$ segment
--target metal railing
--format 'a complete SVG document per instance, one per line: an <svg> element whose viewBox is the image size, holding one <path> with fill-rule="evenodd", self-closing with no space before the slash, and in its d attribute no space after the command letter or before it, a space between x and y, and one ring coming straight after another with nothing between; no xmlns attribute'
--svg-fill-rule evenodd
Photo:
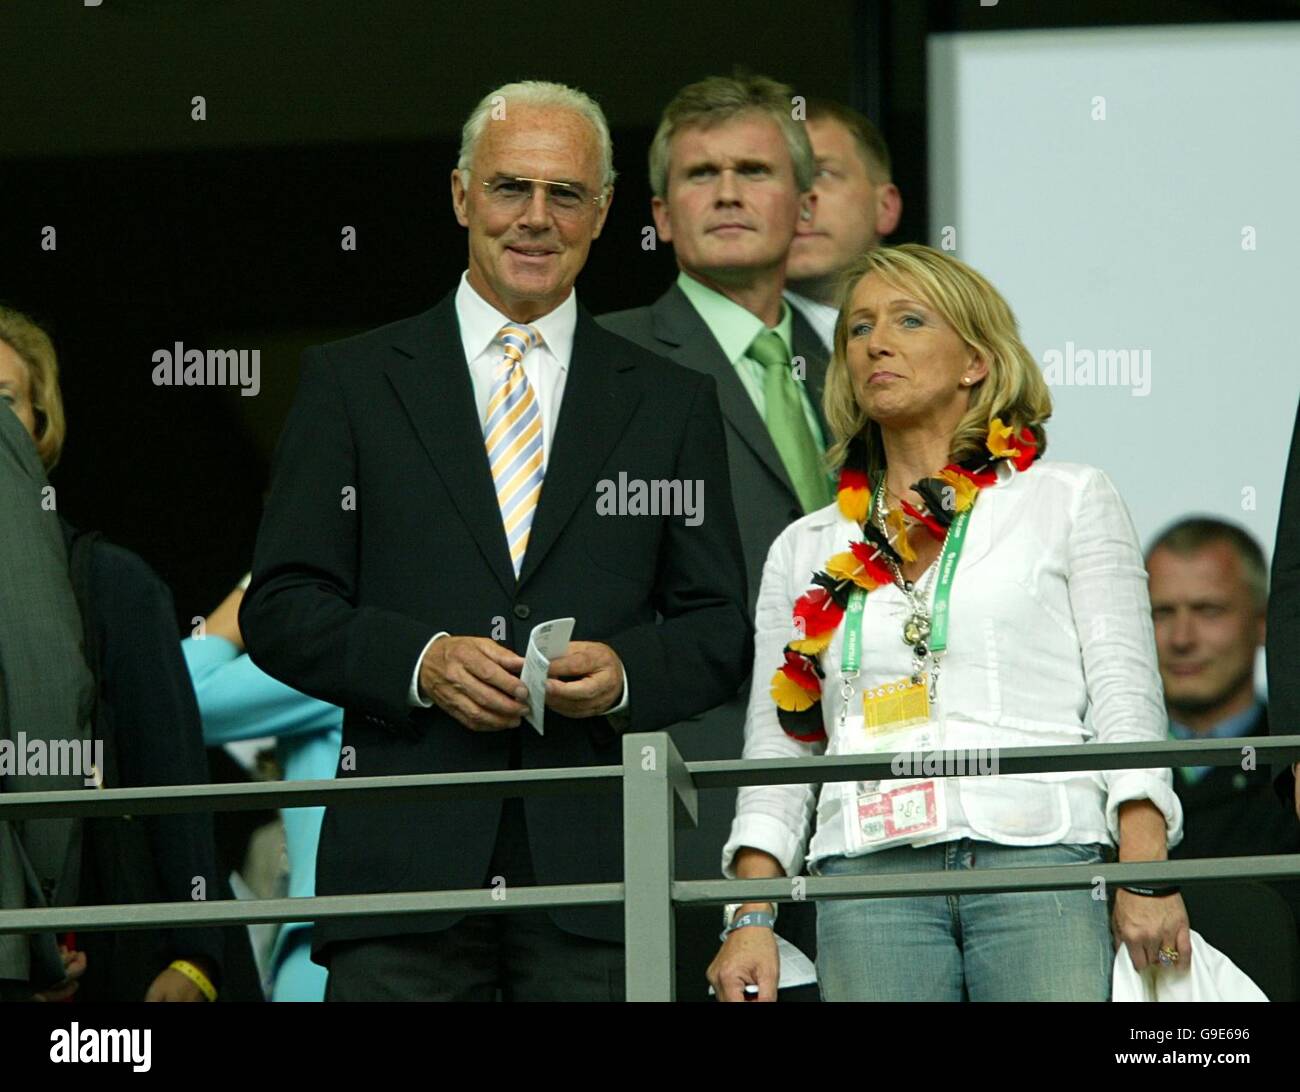
<svg viewBox="0 0 1300 1092"><path fill-rule="evenodd" d="M507 898L490 889L30 909L0 912L0 933L122 930L161 927L294 922L440 911L499 912L565 906L624 905L627 1000L672 1000L674 995L674 907L685 905L1091 888L1099 876L1105 884L1184 884L1223 879L1271 880L1300 875L1300 854L1146 862L1035 866L958 872L736 880L675 880L673 873L675 828L696 822L698 791L742 786L894 779L892 754L783 759L684 762L667 732L625 735L621 765L230 785L181 786L0 794L0 821L55 816L93 817L406 802L564 794L623 794L624 880L617 882L510 888ZM1007 774L1241 764L1248 747L1257 766L1300 759L1300 735L1225 739L998 749L997 773ZM938 776L978 776L972 765L959 761L966 751L926 753Z"/></svg>

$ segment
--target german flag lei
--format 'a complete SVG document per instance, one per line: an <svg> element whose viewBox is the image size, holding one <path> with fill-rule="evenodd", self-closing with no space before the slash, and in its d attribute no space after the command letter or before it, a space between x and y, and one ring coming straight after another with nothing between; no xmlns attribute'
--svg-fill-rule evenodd
<svg viewBox="0 0 1300 1092"><path fill-rule="evenodd" d="M915 483L911 488L925 500L924 512L905 501L889 514L887 522L897 549L877 527L867 522L873 489L866 470L864 449L858 442L851 445L838 479L837 503L841 513L863 528L864 540L851 542L847 551L835 554L813 578L814 586L796 601L793 608L794 631L799 637L785 646L783 663L771 680L771 694L777 706L780 724L787 734L805 743L827 739L820 704L825 673L819 660L841 622L854 586L870 591L894 581L887 557L899 566L915 558L905 534L904 514L921 523L934 538L942 542L955 515L970 509L981 489L997 482L997 463L1006 460L1023 472L1038 458L1038 443L1028 426L1013 435L1013 428L995 417L990 423L986 444L990 459L975 455L959 463L950 463L933 476Z"/></svg>

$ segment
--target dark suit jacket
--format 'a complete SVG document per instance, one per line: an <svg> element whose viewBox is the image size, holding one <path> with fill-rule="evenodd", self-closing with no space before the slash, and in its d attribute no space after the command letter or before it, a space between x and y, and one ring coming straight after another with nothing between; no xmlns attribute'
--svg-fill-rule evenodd
<svg viewBox="0 0 1300 1092"><path fill-rule="evenodd" d="M56 510L44 504L47 479L31 438L9 406L0 403L0 740L40 740L55 744L93 739L90 722L92 681L81 652L81 621L68 576L68 562ZM79 879L78 852L80 820L54 817L0 823L0 911L75 904ZM0 997L10 990L23 997L63 979L63 965L53 933L0 935ZM0 777L0 793L84 789L83 777L42 773L10 773Z"/></svg>
<svg viewBox="0 0 1300 1092"><path fill-rule="evenodd" d="M258 666L295 688L344 708L343 753L355 752L355 769L339 769L339 777L506 769L514 739L524 768L620 763L620 744L607 718L571 720L548 711L544 738L525 723L515 732L470 732L439 709L411 709L406 698L417 659L435 631L489 637L504 630L503 643L522 654L534 624L558 617L575 616L574 640L605 641L621 656L629 684L629 731L663 730L734 695L753 655L746 589L714 383L607 333L581 308L555 439L520 579L513 575L451 294L430 312L306 352L297 395L280 441L241 622L249 652ZM327 809L318 856L318 894L483 887L501 813L499 799ZM622 876L621 801L611 796L530 796L525 809L536 879L539 884L616 881ZM598 482L628 479L703 481L704 519L691 527L679 516L599 515ZM434 930L454 923L459 914L322 923L315 931L314 949L340 939ZM617 941L623 934L619 908L556 909L551 918L568 932ZM356 506L343 503L351 486Z"/></svg>
<svg viewBox="0 0 1300 1092"><path fill-rule="evenodd" d="M91 540L87 581L80 583L74 566L74 586L91 635L86 654L98 687L94 737L105 742L105 788L203 784L209 779L198 706L178 638L173 597L167 585L141 557L101 538ZM84 833L81 904L192 900L195 879L201 877L209 898L231 898L225 877L218 875L214 857L212 816L202 811L127 819L89 819ZM84 934L78 943L87 953L87 971L77 995L80 1000L140 1001L154 977L174 959L205 958L217 972L214 980L224 1000L261 1000L245 927L199 927ZM78 531L66 519L61 522L70 558L75 558ZM141 836L130 832L130 824L143 828Z"/></svg>
<svg viewBox="0 0 1300 1092"><path fill-rule="evenodd" d="M723 415L732 490L739 516L749 591L747 609L752 620L764 563L773 540L804 512L761 415L713 334L680 288L674 285L651 306L603 315L598 321L612 331L716 381ZM700 795L698 828L677 834L677 867L680 878L716 878L735 811L735 793L729 789ZM697 719L676 737L685 758L691 761L740 758L743 748L743 730L749 687L749 679L728 701ZM806 387L828 440L830 436L820 410L827 363L822 342L797 309L793 309L793 353L806 361ZM811 955L815 950L814 907L810 904L788 904L780 910L778 931ZM720 916L713 916L701 924L700 951L716 951Z"/></svg>
<svg viewBox="0 0 1300 1092"><path fill-rule="evenodd" d="M1245 772L1235 765L1213 767L1201 780L1190 784L1175 770L1173 784L1184 810L1184 838L1170 853L1171 858L1182 859L1300 853L1300 823L1291 807L1279 810L1270 783L1272 776L1267 767ZM1300 924L1300 879L1267 882L1287 900ZM1263 708L1246 738L1269 735L1269 717Z"/></svg>
<svg viewBox="0 0 1300 1092"><path fill-rule="evenodd" d="M1266 654L1269 691L1269 724L1273 733L1283 735L1300 734L1300 415L1298 411L1284 483L1277 536L1272 565L1267 625ZM1290 760L1274 764L1275 788L1287 809L1294 809L1295 778L1292 772L1295 756Z"/></svg>
<svg viewBox="0 0 1300 1092"><path fill-rule="evenodd" d="M597 321L608 329L683 366L712 377L716 382L724 421L734 500L739 514L752 617L763 568L771 543L784 528L804 514L796 493L765 424L748 393L708 327L680 288L675 284L652 305L603 315ZM820 411L828 357L819 338L797 309L793 308L793 354L806 360L806 388L829 442L829 432Z"/></svg>
<svg viewBox="0 0 1300 1092"><path fill-rule="evenodd" d="M1245 772L1237 766L1220 766L1213 768L1197 782L1189 783L1176 771L1173 784L1184 810L1184 839L1171 853L1171 857L1187 858L1300 853L1300 820L1291 812L1277 809L1270 784L1271 774L1267 767ZM1269 721L1266 711L1261 708L1258 720L1244 739L1269 735Z"/></svg>

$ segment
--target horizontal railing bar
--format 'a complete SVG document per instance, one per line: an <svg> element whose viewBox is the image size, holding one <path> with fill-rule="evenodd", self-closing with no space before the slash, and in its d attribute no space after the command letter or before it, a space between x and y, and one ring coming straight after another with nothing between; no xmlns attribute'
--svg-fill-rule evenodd
<svg viewBox="0 0 1300 1092"><path fill-rule="evenodd" d="M999 774L1078 772L1096 770L1193 766L1233 766L1241 763L1243 746L1251 746L1259 769L1289 758L1300 760L1300 735L1185 741L1177 740L1136 743L1094 744L1012 748L985 748L985 753L997 753ZM858 780L883 780L900 776L890 769L897 752L882 752L875 756L860 754L783 759L719 760L686 763L698 789L797 783L827 783ZM915 752L930 757L940 765L940 772L931 775L927 766L924 776L981 776L971 750ZM941 771L947 756L969 758L964 768L946 774Z"/></svg>
<svg viewBox="0 0 1300 1092"><path fill-rule="evenodd" d="M1115 863L1079 864L878 875L784 877L777 879L675 881L672 891L674 903L681 905L759 901L791 902L823 898L893 897L929 895L995 893L1090 888L1099 876L1107 885L1136 884L1191 884L1210 881L1286 879L1300 877L1300 853L1260 856ZM795 898L795 881L803 898Z"/></svg>
<svg viewBox="0 0 1300 1092"><path fill-rule="evenodd" d="M245 784L139 787L96 791L68 790L53 792L0 793L0 821L55 815L73 817L249 810L342 804L395 803L450 799L481 799L560 794L607 795L621 793L621 765L490 771ZM1073 745L997 749L999 774L1190 766L1231 766L1241 763L1243 745L1252 747L1259 768L1300 754L1300 735L1183 741ZM891 768L896 754L884 751L878 755L850 755L776 759L700 761L686 764L698 789L761 785L885 779L898 776ZM969 756L968 750L923 752L944 768L952 757ZM974 762L962 769L924 776L981 776Z"/></svg>
<svg viewBox="0 0 1300 1092"><path fill-rule="evenodd" d="M303 781L276 781L242 784L137 787L101 790L72 790L0 794L0 821L56 815L62 817L165 814L199 811L234 811L329 805L419 802L433 800L562 795L615 795L621 791L622 767L618 766L583 767L385 776Z"/></svg>
<svg viewBox="0 0 1300 1092"><path fill-rule="evenodd" d="M436 892L412 892L247 900L222 900L105 906L64 907L0 911L0 933L126 930L165 927L278 923L331 920L379 915L408 915L435 912L486 913L569 906L621 906L624 894L623 883L581 884L456 890Z"/></svg>
<svg viewBox="0 0 1300 1092"><path fill-rule="evenodd" d="M554 907L620 905L625 893L621 882L504 888L500 893L485 889L252 900L231 900L35 909L0 912L0 933L125 930L164 927L278 923L437 912L507 912ZM671 888L675 905L695 905L764 900L784 902L826 899L1063 890L1092 887L1099 876L1106 884L1191 884L1214 881L1288 879L1300 875L1300 854L1211 859L1062 865L863 876L798 877L802 899L795 899L791 879L676 881Z"/></svg>

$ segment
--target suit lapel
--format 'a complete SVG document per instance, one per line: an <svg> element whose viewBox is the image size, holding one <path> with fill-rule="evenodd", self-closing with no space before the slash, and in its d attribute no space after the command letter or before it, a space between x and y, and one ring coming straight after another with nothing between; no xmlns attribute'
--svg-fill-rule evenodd
<svg viewBox="0 0 1300 1092"><path fill-rule="evenodd" d="M385 371L435 469L493 573L506 591L513 594L516 584L474 398L473 389L456 318L453 292L428 312L403 327L393 346L395 351Z"/></svg>
<svg viewBox="0 0 1300 1092"><path fill-rule="evenodd" d="M766 427L746 389L708 327L679 287L674 285L652 307L652 329L656 338L672 349L668 354L675 362L712 376L716 379L721 412L763 465L777 478L792 497L798 499L793 486Z"/></svg>
<svg viewBox="0 0 1300 1092"><path fill-rule="evenodd" d="M584 496L594 505L597 474L606 463L640 401L640 391L633 390L627 374L636 367L626 356L627 343L600 327L580 304L573 349L545 476L519 580L520 587L536 572Z"/></svg>
<svg viewBox="0 0 1300 1092"><path fill-rule="evenodd" d="M795 356L803 358L806 363L805 386L828 447L833 441L823 410L823 399L828 363L824 345L812 327L799 311L791 305L793 351Z"/></svg>

